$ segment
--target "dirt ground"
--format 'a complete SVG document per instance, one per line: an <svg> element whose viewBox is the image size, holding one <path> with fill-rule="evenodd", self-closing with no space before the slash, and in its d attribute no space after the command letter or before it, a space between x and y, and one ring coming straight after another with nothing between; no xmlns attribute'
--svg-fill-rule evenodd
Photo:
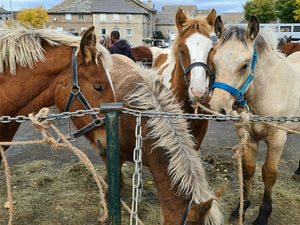
<svg viewBox="0 0 300 225"><path fill-rule="evenodd" d="M64 149L56 151L47 146L27 146L12 147L7 151L8 159L11 168L14 206L14 217L13 224L20 225L28 224L32 225L85 224L90 225L97 224L97 219L99 215L100 203L99 193L92 176L78 160L76 156L68 150ZM210 121L209 129L201 148L204 165L210 185L215 190L225 185L227 189L223 195L221 204L224 212L225 224L237 224L229 220L230 213L236 207L239 195L238 190L237 162L232 158L233 154L229 148L237 143L233 122L220 122ZM269 221L269 225L295 225L300 224L300 194L299 190L300 182L291 179L300 158L299 145L299 136L291 135L288 139L279 166L279 177L273 193L273 211ZM139 215L144 224L160 225L160 213L159 202L155 194L155 187L148 169L143 169L144 188L142 202L139 207ZM252 203L247 212L245 224L252 224L257 215L263 192L263 184L261 176L261 168L266 152L266 146L262 142L259 151L256 176L253 184ZM104 167L100 157L89 145L85 138L81 137L73 144L86 153L100 174L104 175ZM4 206L7 201L6 186L3 165L0 171L0 225L7 224L9 216L8 211ZM126 163L122 170L125 176L125 186L122 190L122 198L131 208L131 180L133 169L133 163ZM40 137L29 122L22 124L15 138L15 141L36 139ZM67 121L62 119L56 122L57 126L66 134ZM122 224L129 224L129 215L122 208Z"/></svg>

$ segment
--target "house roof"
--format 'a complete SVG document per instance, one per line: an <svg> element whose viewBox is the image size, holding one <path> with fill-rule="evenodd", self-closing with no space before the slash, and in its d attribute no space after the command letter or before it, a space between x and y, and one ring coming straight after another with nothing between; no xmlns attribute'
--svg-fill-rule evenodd
<svg viewBox="0 0 300 225"><path fill-rule="evenodd" d="M6 14L11 13L9 11L5 10L1 7L0 8L0 14Z"/></svg>
<svg viewBox="0 0 300 225"><path fill-rule="evenodd" d="M182 5L165 5L163 8L162 12L158 13L157 15L157 19L156 24L159 25L175 25L175 16L178 9Z"/></svg>
<svg viewBox="0 0 300 225"><path fill-rule="evenodd" d="M221 14L221 17L224 24L232 24L241 23L244 19L243 13L225 13Z"/></svg>
<svg viewBox="0 0 300 225"><path fill-rule="evenodd" d="M132 4L131 4L126 0L66 0L47 11L50 13L103 13L121 13L140 14L145 13L145 12Z"/></svg>

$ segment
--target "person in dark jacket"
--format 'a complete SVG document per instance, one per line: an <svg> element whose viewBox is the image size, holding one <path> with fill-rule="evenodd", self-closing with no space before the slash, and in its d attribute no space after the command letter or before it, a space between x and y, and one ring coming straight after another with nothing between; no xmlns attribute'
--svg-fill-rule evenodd
<svg viewBox="0 0 300 225"><path fill-rule="evenodd" d="M109 50L111 54L121 54L126 56L134 60L134 58L133 54L131 50L131 47L127 44L126 40L120 40L120 33L117 31L112 31L110 36L111 40L110 46Z"/></svg>

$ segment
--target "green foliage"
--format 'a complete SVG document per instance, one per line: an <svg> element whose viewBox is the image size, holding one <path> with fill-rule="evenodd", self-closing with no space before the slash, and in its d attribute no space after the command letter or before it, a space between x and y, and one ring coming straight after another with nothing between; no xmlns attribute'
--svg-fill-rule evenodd
<svg viewBox="0 0 300 225"><path fill-rule="evenodd" d="M253 0L251 1L247 1L244 6L244 14L245 18L249 21L252 15L254 15L259 19L260 23L268 23L273 20L276 20L276 13L274 9L274 1L276 0Z"/></svg>
<svg viewBox="0 0 300 225"><path fill-rule="evenodd" d="M295 21L300 21L300 0L296 0L297 6L296 5L296 10L292 11L294 12L294 17Z"/></svg>
<svg viewBox="0 0 300 225"><path fill-rule="evenodd" d="M296 0L276 0L275 5L276 14L278 18L279 18L281 23L294 23L296 22L294 18L295 14L294 12L297 7L297 3Z"/></svg>
<svg viewBox="0 0 300 225"><path fill-rule="evenodd" d="M32 26L37 29L43 28L43 25L48 21L49 17L45 8L38 6L38 7L30 9L24 9L20 11L17 15L17 20L24 26L28 27L29 26L27 25Z"/></svg>
<svg viewBox="0 0 300 225"><path fill-rule="evenodd" d="M159 30L160 31L156 31L154 35L154 39L164 39L164 37L163 33Z"/></svg>

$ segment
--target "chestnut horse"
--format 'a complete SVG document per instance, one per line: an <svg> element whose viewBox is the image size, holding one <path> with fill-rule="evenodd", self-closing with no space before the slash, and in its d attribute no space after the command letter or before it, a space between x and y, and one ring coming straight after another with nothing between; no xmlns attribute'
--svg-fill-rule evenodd
<svg viewBox="0 0 300 225"><path fill-rule="evenodd" d="M215 200L219 197L220 193L212 193L209 189L205 176L205 172L202 166L199 152L195 151L194 139L189 132L188 123L184 119L164 118L154 118L142 117L143 155L143 164L149 167L154 179L157 188L158 196L161 206L165 225L184 224L208 224L215 225L222 224L222 216L218 204ZM166 88L159 80L157 73L153 70L141 68L131 60L125 56L119 55L112 55L114 65L109 68L116 93L117 102L122 102L126 108L145 110L152 112L162 111L172 113L182 113L180 106L170 90ZM120 156L121 166L124 161L132 161L132 157L136 142L135 133L136 117L132 115L123 113L120 118ZM185 211L193 199L194 203L188 211L186 223L180 223Z"/></svg>
<svg viewBox="0 0 300 225"><path fill-rule="evenodd" d="M139 46L131 48L131 50L133 54L135 62L140 62L145 66L149 68L153 67L152 66L152 53L150 49L148 47L144 46Z"/></svg>
<svg viewBox="0 0 300 225"><path fill-rule="evenodd" d="M81 103L82 99L86 99L91 107L99 107L100 103L105 102L115 102L115 96L112 87L111 80L106 73L105 67L108 67L110 63L107 50L96 43L96 37L94 31L94 27L89 28L83 35L82 38L68 35L63 35L51 30L44 29L40 30L28 30L24 28L13 29L4 26L0 31L0 44L1 48L0 61L0 87L1 91L0 98L0 116L10 116L27 115L30 113L39 111L43 107L47 107L56 105L60 111L64 111L66 107L71 111L75 111L81 109L86 109L88 104ZM87 115L82 117L72 117L73 122L79 130L89 124L93 124L97 128L90 130L85 130L85 135L90 141L94 148L98 149L99 142L106 149L105 126L98 126L94 123L100 122L103 115L99 115L91 116ZM19 127L21 123L11 122L9 123L0 123L0 141L11 141ZM71 92L78 92L77 96L81 96L80 100L75 97L74 102L67 100ZM72 69L76 75L79 83L73 82L72 88ZM68 106L66 106L67 101L69 102Z"/></svg>
<svg viewBox="0 0 300 225"><path fill-rule="evenodd" d="M280 48L280 52L284 53L287 57L288 56L295 52L300 51L300 43L298 42L289 42L287 43Z"/></svg>
<svg viewBox="0 0 300 225"><path fill-rule="evenodd" d="M299 101L300 95L300 53L295 53L289 57L285 57L276 51L276 46L271 44L272 37L276 37L268 32L260 31L260 25L258 19L253 15L246 30L236 26L232 26L225 29L221 17L217 17L215 24L215 32L219 40L213 60L216 72L216 76L213 93L210 103L210 108L223 114L231 114L233 103L243 104L248 104L251 113L260 116L272 116L276 117L285 116L289 117L300 116L300 105ZM258 217L253 223L257 225L267 225L269 217L272 211L272 194L273 188L277 179L278 169L278 164L289 132L260 122L251 122L246 124L246 128L250 135L250 137L244 149L242 162L243 166L244 188L245 201L244 206L244 212L249 207L252 181L256 168L256 159L258 148L258 142L262 139L267 145L267 155L262 170L262 177L265 186L263 200L260 208ZM275 123L288 129L300 131L300 124L289 122ZM239 207L233 213L234 217L239 217Z"/></svg>
<svg viewBox="0 0 300 225"><path fill-rule="evenodd" d="M198 102L207 105L209 98L210 80L212 73L208 66L213 49L213 43L210 37L216 16L216 12L214 8L206 18L199 17L193 18L189 18L183 13L182 9L178 9L175 19L176 25L178 30L178 34L171 47L170 54L162 54L157 57L153 64L153 67L158 69L162 81L174 94L179 102L183 102L182 110L186 113L194 113L193 103ZM208 120L191 120L191 131L197 142L197 150L199 148L208 128Z"/></svg>

